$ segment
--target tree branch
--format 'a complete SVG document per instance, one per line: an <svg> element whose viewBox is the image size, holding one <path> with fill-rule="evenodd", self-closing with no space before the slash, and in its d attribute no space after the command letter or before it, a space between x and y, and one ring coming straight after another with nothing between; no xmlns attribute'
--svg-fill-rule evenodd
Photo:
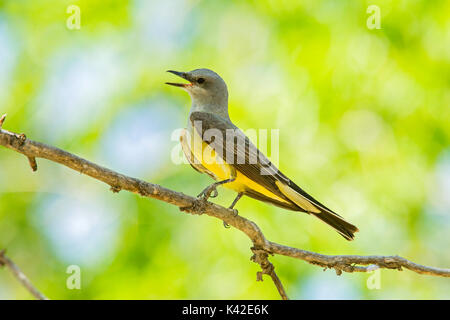
<svg viewBox="0 0 450 320"><path fill-rule="evenodd" d="M262 267L262 274L270 275L283 299L288 299L281 283L274 270L273 266L268 260L268 255L277 254L296 258L321 267L335 269L338 276L343 272L369 272L379 268L395 269L400 270L405 268L417 273L445 277L450 277L450 269L442 269L420 265L398 256L385 256L325 255L278 244L267 240L257 225L253 222L239 215L233 210L168 189L156 184L149 183L136 178L130 177L101 166L60 149L41 143L27 139L24 134L18 134L4 130L0 128L0 144L29 158L43 158L61 164L81 173L108 184L113 192L124 190L138 194L142 196L157 199L177 206L183 211L193 214L205 214L219 219L245 233L253 243L253 254L252 260ZM263 279L260 272L257 279Z"/></svg>
<svg viewBox="0 0 450 320"><path fill-rule="evenodd" d="M1 250L0 253L0 266L5 266L11 271L18 281L22 283L22 284L36 299L43 300L49 300L37 289L36 289L27 277L13 261L5 255L5 250Z"/></svg>

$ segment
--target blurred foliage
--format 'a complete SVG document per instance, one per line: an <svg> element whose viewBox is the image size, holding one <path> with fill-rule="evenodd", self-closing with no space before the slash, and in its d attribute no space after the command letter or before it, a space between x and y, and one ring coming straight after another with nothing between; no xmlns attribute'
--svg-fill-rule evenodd
<svg viewBox="0 0 450 320"><path fill-rule="evenodd" d="M81 1L0 0L0 113L9 113L4 128L25 133L31 138L52 144L109 167L195 196L211 181L185 165L176 165L169 159L177 143L171 132L185 125L190 99L183 91L162 84L173 79L165 69L188 70L207 66L224 77L230 90L230 115L240 128L280 129L279 167L303 188L361 228L354 242L347 242L325 224L304 214L289 212L244 198L238 205L239 213L255 221L271 241L328 254L398 254L426 265L449 267L450 185L450 1L325 1L209 1L189 0L161 1L85 0ZM177 207L124 192L112 195L107 186L55 164L39 159L39 171L32 173L25 158L5 149L0 149L0 247L7 248L10 256L48 297L62 299L114 299L118 298L183 299L279 299L271 281L255 282L258 266L250 262L250 241L237 230L225 229L217 219L180 214ZM380 290L367 289L368 274L345 274L341 276L290 258L276 256L271 258L290 296L296 299L334 298L363 299L450 299L450 281L411 273L382 270ZM31 298L7 271L0 271L0 299ZM81 266L82 290L68 290L66 284L68 265ZM81 29L71 31L67 26L67 7L73 3L81 8ZM366 8L373 3L381 9L381 29L368 30ZM217 202L226 205L233 199L233 192L221 189Z"/></svg>

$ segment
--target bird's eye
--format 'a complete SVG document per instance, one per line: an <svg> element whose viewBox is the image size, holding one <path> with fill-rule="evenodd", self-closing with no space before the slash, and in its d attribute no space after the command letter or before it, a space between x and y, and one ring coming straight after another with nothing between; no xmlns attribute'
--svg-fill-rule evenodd
<svg viewBox="0 0 450 320"><path fill-rule="evenodd" d="M205 82L205 79L203 78L198 78L197 81L200 85L201 84Z"/></svg>

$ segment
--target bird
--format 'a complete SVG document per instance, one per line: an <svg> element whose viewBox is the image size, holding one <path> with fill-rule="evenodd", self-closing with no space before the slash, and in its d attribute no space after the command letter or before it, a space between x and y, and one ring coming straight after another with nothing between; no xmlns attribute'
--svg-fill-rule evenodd
<svg viewBox="0 0 450 320"><path fill-rule="evenodd" d="M181 88L189 94L192 102L189 113L186 128L180 133L180 141L183 152L191 166L197 171L208 175L216 181L204 189L197 197L205 201L218 195L217 187L222 186L237 192L237 196L228 208L233 209L239 200L245 196L292 211L304 212L316 217L329 225L347 240L353 240L358 228L311 196L280 171L270 161L230 119L228 109L228 90L225 81L215 72L209 69L202 68L186 72L170 70L166 71L188 81L184 83L166 82L166 84Z"/></svg>

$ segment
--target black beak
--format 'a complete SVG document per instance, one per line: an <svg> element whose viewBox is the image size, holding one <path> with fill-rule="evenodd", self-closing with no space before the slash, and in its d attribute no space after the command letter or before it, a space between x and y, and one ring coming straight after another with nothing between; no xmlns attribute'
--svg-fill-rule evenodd
<svg viewBox="0 0 450 320"><path fill-rule="evenodd" d="M187 74L184 72L180 72L171 70L167 70L167 72L174 74L186 80L190 81L188 78ZM192 83L180 83L166 82L166 84L170 85L184 88L192 86Z"/></svg>

